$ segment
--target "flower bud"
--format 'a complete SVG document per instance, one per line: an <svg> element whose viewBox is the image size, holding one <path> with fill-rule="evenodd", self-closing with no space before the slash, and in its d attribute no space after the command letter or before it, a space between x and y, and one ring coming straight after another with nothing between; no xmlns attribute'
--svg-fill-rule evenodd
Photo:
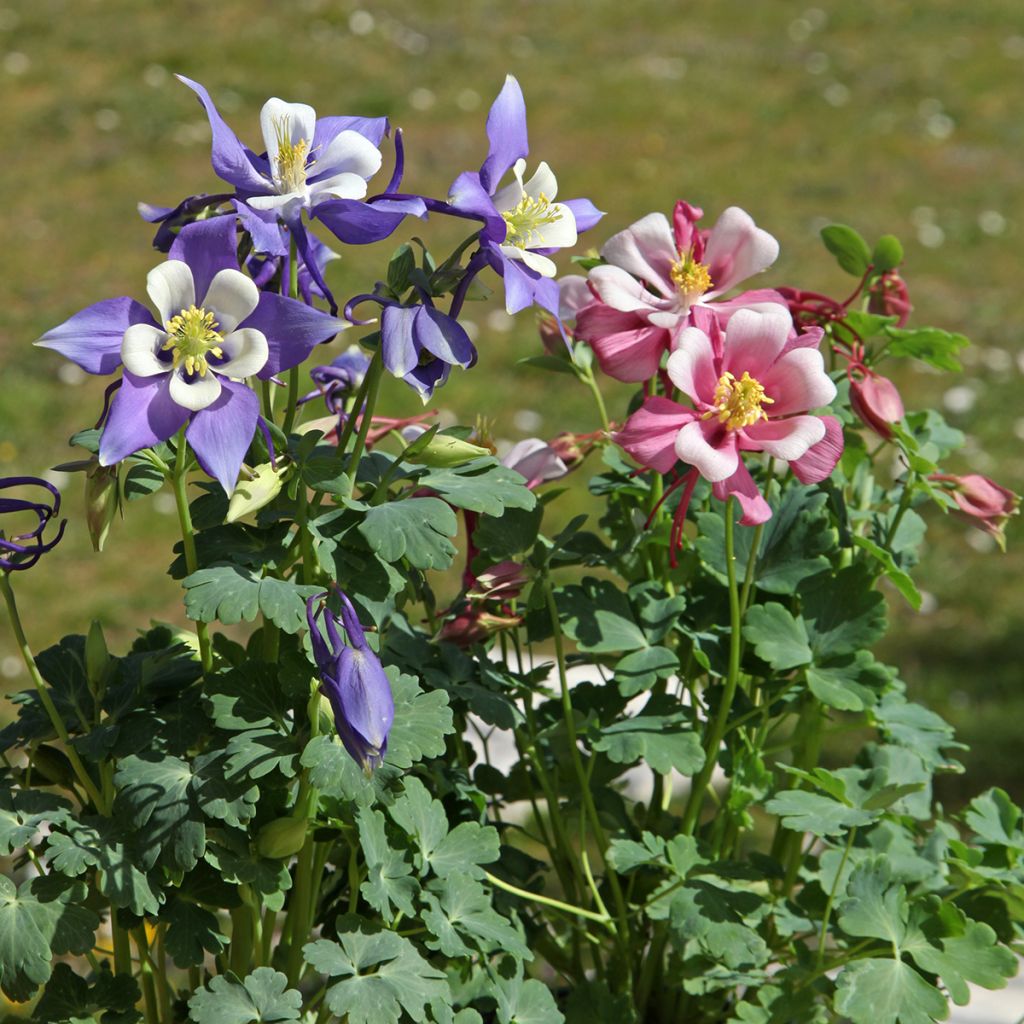
<svg viewBox="0 0 1024 1024"><path fill-rule="evenodd" d="M273 820L261 828L256 841L256 848L260 856L272 859L286 859L298 853L302 848L306 840L308 821L303 817L289 817Z"/></svg>
<svg viewBox="0 0 1024 1024"><path fill-rule="evenodd" d="M102 552L111 525L120 504L117 466L104 467L99 465L99 461L94 459L86 473L85 494L86 520L94 552Z"/></svg>
<svg viewBox="0 0 1024 1024"><path fill-rule="evenodd" d="M490 450L451 435L435 434L423 448L405 457L408 462L433 468L445 468L454 467L491 454Z"/></svg>
<svg viewBox="0 0 1024 1024"><path fill-rule="evenodd" d="M896 269L887 271L870 284L868 310L877 315L898 316L897 327L904 327L913 308L910 302L908 290L905 282Z"/></svg>
<svg viewBox="0 0 1024 1024"><path fill-rule="evenodd" d="M963 476L948 474L931 474L929 480L946 485L962 516L972 525L994 537L1000 547L1005 550L1005 522L1019 511L1020 496L980 474L967 474Z"/></svg>
<svg viewBox="0 0 1024 1024"><path fill-rule="evenodd" d="M892 437L891 424L898 423L904 416L904 407L898 390L892 381L857 363L850 366L848 372L850 383L850 400L852 409L865 425L886 441Z"/></svg>
<svg viewBox="0 0 1024 1024"><path fill-rule="evenodd" d="M274 500L281 491L283 483L283 475L275 470L271 464L267 463L255 468L252 480L239 480L230 499L226 519L226 523L232 523L264 507Z"/></svg>
<svg viewBox="0 0 1024 1024"><path fill-rule="evenodd" d="M480 573L476 578L473 586L467 594L470 599L500 601L507 601L518 597L527 581L523 564L512 561L503 561Z"/></svg>
<svg viewBox="0 0 1024 1024"><path fill-rule="evenodd" d="M45 744L39 744L31 754L30 760L32 767L43 779L52 784L66 786L75 782L76 778L70 760L62 751L55 747Z"/></svg>
<svg viewBox="0 0 1024 1024"><path fill-rule="evenodd" d="M103 682L110 658L101 625L97 620L93 620L90 626L85 645L85 657L87 678L91 688L95 692Z"/></svg>
<svg viewBox="0 0 1024 1024"><path fill-rule="evenodd" d="M545 312L538 316L537 325L538 333L543 347L548 354L564 359L567 353L566 338L572 339L572 333L569 328L565 326L565 338L557 320L552 314Z"/></svg>

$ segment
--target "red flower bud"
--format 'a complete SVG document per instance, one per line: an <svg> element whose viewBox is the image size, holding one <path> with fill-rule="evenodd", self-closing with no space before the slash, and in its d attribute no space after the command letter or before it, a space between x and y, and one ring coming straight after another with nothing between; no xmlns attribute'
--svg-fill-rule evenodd
<svg viewBox="0 0 1024 1024"><path fill-rule="evenodd" d="M571 342L574 332L566 325L564 338L559 326L557 319L549 313L543 313L538 318L537 325L539 334L543 347L548 354L561 358L567 358L568 353L566 339Z"/></svg>
<svg viewBox="0 0 1024 1024"><path fill-rule="evenodd" d="M910 302L908 290L905 282L896 270L890 270L885 272L870 285L868 311L877 315L898 316L897 326L904 327L913 308Z"/></svg>
<svg viewBox="0 0 1024 1024"><path fill-rule="evenodd" d="M1004 527L1007 520L1019 510L1020 496L980 474L967 474L963 476L948 474L931 474L929 480L946 485L962 516L972 525L994 537L1001 548L1005 549Z"/></svg>
<svg viewBox="0 0 1024 1024"><path fill-rule="evenodd" d="M891 380L874 372L860 363L851 363L847 371L850 382L850 400L852 409L865 425L885 440L892 438L891 424L899 422L904 417L904 407L898 390Z"/></svg>

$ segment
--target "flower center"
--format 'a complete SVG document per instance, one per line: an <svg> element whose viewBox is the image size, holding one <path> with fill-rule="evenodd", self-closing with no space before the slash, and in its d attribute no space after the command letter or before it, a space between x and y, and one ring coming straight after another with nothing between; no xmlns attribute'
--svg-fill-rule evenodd
<svg viewBox="0 0 1024 1024"><path fill-rule="evenodd" d="M216 329L218 325L213 313L192 305L166 322L166 330L170 336L161 349L173 353L173 365L175 369L183 365L187 374L205 376L208 368L207 356L222 357L223 353L220 344L224 338Z"/></svg>
<svg viewBox="0 0 1024 1024"><path fill-rule="evenodd" d="M680 259L672 265L670 272L671 279L683 297L692 301L707 292L713 285L708 266L695 260L691 251L685 254L680 253Z"/></svg>
<svg viewBox="0 0 1024 1024"><path fill-rule="evenodd" d="M301 190L305 186L307 177L307 158L309 154L309 142L305 138L293 143L290 139L289 117L282 117L274 121L277 144L277 166L275 182L283 194Z"/></svg>
<svg viewBox="0 0 1024 1024"><path fill-rule="evenodd" d="M542 192L536 200L525 193L513 209L501 213L507 227L505 243L522 249L542 247L544 241L541 229L545 226L557 222L561 217L561 213L553 209L551 202Z"/></svg>
<svg viewBox="0 0 1024 1024"><path fill-rule="evenodd" d="M738 429L752 425L762 419L768 420L767 414L761 406L765 404L774 404L774 400L766 396L763 385L745 371L741 379L737 380L731 372L725 372L720 378L714 394L714 406L702 415L702 419L708 419L714 416L730 430Z"/></svg>

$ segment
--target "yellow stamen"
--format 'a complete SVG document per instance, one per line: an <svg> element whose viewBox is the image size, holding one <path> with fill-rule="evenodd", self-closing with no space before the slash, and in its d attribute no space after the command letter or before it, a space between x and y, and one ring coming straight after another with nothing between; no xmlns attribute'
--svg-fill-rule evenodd
<svg viewBox="0 0 1024 1024"><path fill-rule="evenodd" d="M544 240L541 228L560 220L561 214L553 210L551 202L542 192L536 199L524 193L518 204L512 209L501 214L507 225L505 243L522 249L543 247Z"/></svg>
<svg viewBox="0 0 1024 1024"><path fill-rule="evenodd" d="M183 310L166 322L165 328L170 336L161 349L173 353L173 368L183 366L187 374L205 376L208 368L206 356L223 357L223 351L219 343L224 339L217 329L218 325L213 313L193 305Z"/></svg>
<svg viewBox="0 0 1024 1024"><path fill-rule="evenodd" d="M745 371L738 381L732 373L726 372L720 378L715 391L713 408L703 414L702 419L706 420L714 416L730 430L738 429L752 425L763 419L767 421L768 417L762 405L775 403L765 393L763 385Z"/></svg>
<svg viewBox="0 0 1024 1024"><path fill-rule="evenodd" d="M293 143L290 138L289 118L285 116L274 120L277 143L277 165L276 182L283 193L298 191L305 186L308 171L307 160L309 153L309 140L301 139Z"/></svg>
<svg viewBox="0 0 1024 1024"><path fill-rule="evenodd" d="M709 269L706 265L695 260L691 251L685 254L681 253L679 260L672 265L670 272L671 279L684 298L691 301L706 293L713 285Z"/></svg>

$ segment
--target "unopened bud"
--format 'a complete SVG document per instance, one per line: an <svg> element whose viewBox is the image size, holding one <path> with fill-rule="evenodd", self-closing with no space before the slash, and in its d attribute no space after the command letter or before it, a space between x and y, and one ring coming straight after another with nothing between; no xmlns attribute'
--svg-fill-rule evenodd
<svg viewBox="0 0 1024 1024"><path fill-rule="evenodd" d="M226 522L232 523L266 506L277 497L281 490L283 482L282 474L267 463L257 467L253 472L253 478L249 480L239 480L230 499Z"/></svg>
<svg viewBox="0 0 1024 1024"><path fill-rule="evenodd" d="M445 468L454 467L491 454L491 450L450 435L436 433L424 447L412 454L406 456L406 460L414 464L437 468Z"/></svg>
<svg viewBox="0 0 1024 1024"><path fill-rule="evenodd" d="M85 656L87 679L94 693L103 683L110 658L101 625L97 620L93 620L88 631L85 647Z"/></svg>
<svg viewBox="0 0 1024 1024"><path fill-rule="evenodd" d="M904 327L913 308L909 298L909 293L905 282L896 269L884 273L870 285L868 311L877 315L898 316L897 327Z"/></svg>
<svg viewBox="0 0 1024 1024"><path fill-rule="evenodd" d="M85 493L86 520L94 552L102 552L111 525L119 506L118 466L102 467L96 460L86 472Z"/></svg>
<svg viewBox="0 0 1024 1024"><path fill-rule="evenodd" d="M298 853L304 845L307 833L308 822L305 818L285 817L270 822L261 829L257 837L256 848L260 856L272 859L286 859Z"/></svg>
<svg viewBox="0 0 1024 1024"><path fill-rule="evenodd" d="M950 474L933 474L928 478L947 487L961 515L972 525L992 536L1004 551L1005 541L1004 527L1009 518L1019 512L1020 496L981 474L968 474L961 476Z"/></svg>
<svg viewBox="0 0 1024 1024"><path fill-rule="evenodd" d="M549 313L544 313L539 316L537 325L539 337L546 352L554 356L564 358L567 354L566 339L572 340L572 332L566 327L564 336L557 319Z"/></svg>
<svg viewBox="0 0 1024 1024"><path fill-rule="evenodd" d="M75 781L75 775L71 764L67 756L57 748L44 744L39 744L32 753L30 759L32 767L44 780L55 785L69 785Z"/></svg>
<svg viewBox="0 0 1024 1024"><path fill-rule="evenodd" d="M859 364L849 367L850 399L852 409L862 422L882 438L888 441L892 436L891 425L899 422L904 417L904 407L898 390L892 381Z"/></svg>

